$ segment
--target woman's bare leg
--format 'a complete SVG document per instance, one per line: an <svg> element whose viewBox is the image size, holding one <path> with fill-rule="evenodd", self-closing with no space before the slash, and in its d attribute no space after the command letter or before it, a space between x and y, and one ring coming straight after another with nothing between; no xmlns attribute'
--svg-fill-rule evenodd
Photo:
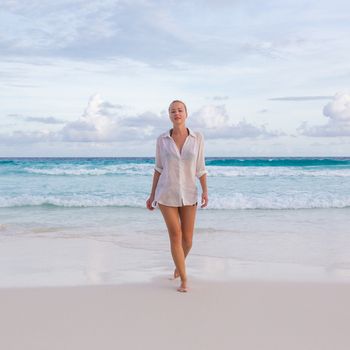
<svg viewBox="0 0 350 350"><path fill-rule="evenodd" d="M193 235L194 231L197 206L184 206L179 208L180 219L181 223L182 237L182 244L184 251L185 257L187 256L189 252L192 247Z"/></svg>
<svg viewBox="0 0 350 350"><path fill-rule="evenodd" d="M187 279L185 265L185 258L184 251L182 245L182 235L181 226L179 218L179 211L178 207L172 207L163 205L158 203L160 209L164 218L168 230L170 241L171 247L171 251L174 262L181 279L181 285L177 291L186 291L187 285Z"/></svg>
<svg viewBox="0 0 350 350"><path fill-rule="evenodd" d="M182 237L182 246L184 251L185 259L188 254L192 246L193 237L197 208L196 204L195 206L185 206L179 207L179 212L181 225ZM176 278L180 275L176 267L174 273L174 278Z"/></svg>

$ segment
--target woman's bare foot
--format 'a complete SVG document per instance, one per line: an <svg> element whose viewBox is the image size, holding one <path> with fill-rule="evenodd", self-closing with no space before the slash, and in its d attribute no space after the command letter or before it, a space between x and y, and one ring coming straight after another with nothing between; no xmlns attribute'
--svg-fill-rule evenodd
<svg viewBox="0 0 350 350"><path fill-rule="evenodd" d="M187 292L188 290L187 285L187 281L181 281L181 284L179 288L177 288L177 291L182 292Z"/></svg>
<svg viewBox="0 0 350 350"><path fill-rule="evenodd" d="M177 268L175 268L173 275L174 276L169 278L170 280L174 280L180 276L180 275L177 270Z"/></svg>

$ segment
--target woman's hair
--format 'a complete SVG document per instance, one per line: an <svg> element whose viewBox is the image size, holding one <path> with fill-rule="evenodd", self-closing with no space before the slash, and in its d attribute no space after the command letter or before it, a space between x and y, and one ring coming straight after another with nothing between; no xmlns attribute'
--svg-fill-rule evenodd
<svg viewBox="0 0 350 350"><path fill-rule="evenodd" d="M170 109L172 104L177 102L183 104L186 114L187 115L188 115L187 110L187 108L184 102L180 100L173 100L170 104L168 110L170 113Z"/></svg>

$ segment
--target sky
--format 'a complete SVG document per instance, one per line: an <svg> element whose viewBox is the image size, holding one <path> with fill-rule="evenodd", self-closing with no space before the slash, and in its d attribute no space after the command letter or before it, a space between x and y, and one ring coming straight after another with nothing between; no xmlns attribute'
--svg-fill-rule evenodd
<svg viewBox="0 0 350 350"><path fill-rule="evenodd" d="M350 2L346 0L327 1L323 0L243 0L189 1L107 0L0 0L0 157L86 157L155 156L155 137L172 127L167 110L171 100L180 99L186 103L188 111L187 126L204 134L206 156L254 157L259 156L350 156Z"/></svg>

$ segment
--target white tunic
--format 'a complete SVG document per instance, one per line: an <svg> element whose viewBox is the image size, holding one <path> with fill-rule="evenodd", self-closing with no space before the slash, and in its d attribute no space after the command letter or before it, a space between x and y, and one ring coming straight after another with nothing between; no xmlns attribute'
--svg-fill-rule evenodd
<svg viewBox="0 0 350 350"><path fill-rule="evenodd" d="M157 138L156 149L155 165L154 169L161 174L158 181L155 193L155 198L152 205L157 208L158 203L170 206L179 207L185 205L192 205L196 203L198 199L198 193L195 180L208 172L205 168L204 149L204 140L203 135L199 132L195 132L188 128L189 133L182 147L181 154L174 140L170 135L170 130L162 134Z"/></svg>

